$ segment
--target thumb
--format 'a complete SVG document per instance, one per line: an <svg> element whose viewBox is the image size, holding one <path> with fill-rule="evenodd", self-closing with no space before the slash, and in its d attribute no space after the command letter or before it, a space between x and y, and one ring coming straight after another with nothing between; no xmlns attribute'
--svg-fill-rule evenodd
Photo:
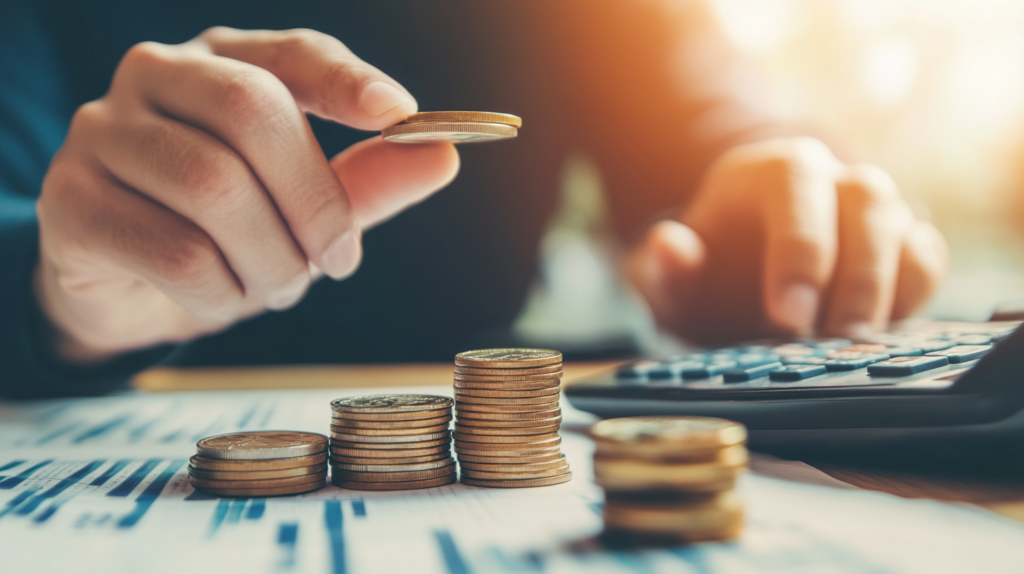
<svg viewBox="0 0 1024 574"><path fill-rule="evenodd" d="M703 240L689 227L677 221L667 220L656 224L650 229L642 242L630 254L626 263L627 278L645 299L658 322L678 329L683 318L687 300L694 291L705 261L705 248Z"/></svg>

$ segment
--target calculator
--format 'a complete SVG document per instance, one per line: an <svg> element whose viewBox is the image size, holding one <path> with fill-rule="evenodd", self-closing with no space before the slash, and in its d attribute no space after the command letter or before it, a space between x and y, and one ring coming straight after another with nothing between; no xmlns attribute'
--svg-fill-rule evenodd
<svg viewBox="0 0 1024 574"><path fill-rule="evenodd" d="M638 360L621 365L613 372L566 386L565 393L572 406L605 417L653 415L688 415L720 417L741 422L748 427L751 448L788 457L944 458L1024 450L1024 329L1019 321L957 322L920 321L894 327L891 331L856 340L826 338L792 341L760 341L723 348L701 349L655 360Z"/></svg>

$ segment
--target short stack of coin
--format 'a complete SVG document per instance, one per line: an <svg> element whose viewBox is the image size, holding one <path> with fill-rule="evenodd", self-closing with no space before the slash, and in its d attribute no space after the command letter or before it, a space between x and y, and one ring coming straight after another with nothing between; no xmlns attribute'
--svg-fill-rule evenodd
<svg viewBox="0 0 1024 574"><path fill-rule="evenodd" d="M326 486L328 437L315 433L288 431L254 431L224 434L202 439L197 444L197 455L192 457L188 469L190 482L197 490L221 496L272 496L297 494L314 491Z"/></svg>
<svg viewBox="0 0 1024 574"><path fill-rule="evenodd" d="M413 114L402 123L383 129L382 136L384 140L394 143L418 144L439 142L464 143L493 141L516 137L522 124L521 118L510 114L487 112L461 111L432 111Z"/></svg>
<svg viewBox="0 0 1024 574"><path fill-rule="evenodd" d="M559 404L562 357L558 351L534 349L490 349L460 353L455 360L454 388L456 420L454 436L462 483L473 486L508 488L547 486L568 482L572 476L565 458L560 449L559 427L562 419Z"/></svg>
<svg viewBox="0 0 1024 574"><path fill-rule="evenodd" d="M331 401L332 413L330 459L332 484L347 489L383 491L429 488L454 483L456 479L455 463L451 456L451 434L449 429L453 400L449 397L413 394L385 394L351 397Z"/></svg>
<svg viewBox="0 0 1024 574"><path fill-rule="evenodd" d="M605 490L606 500L604 508L605 536L606 542L633 544L672 544L731 539L739 535L743 526L742 502L735 490L736 478L747 467L746 430L740 423L708 417L631 417L601 421L592 427L591 434L596 444L594 471L596 482Z"/></svg>

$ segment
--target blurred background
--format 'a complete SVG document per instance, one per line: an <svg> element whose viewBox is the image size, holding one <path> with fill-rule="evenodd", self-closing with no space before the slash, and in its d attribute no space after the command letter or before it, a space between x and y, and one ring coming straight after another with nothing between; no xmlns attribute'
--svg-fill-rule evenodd
<svg viewBox="0 0 1024 574"><path fill-rule="evenodd" d="M711 0L718 18L734 47L758 67L773 90L772 99L791 118L820 126L849 144L858 156L891 172L919 215L931 219L945 234L952 248L952 266L946 283L925 314L933 318L985 320L997 303L1024 298L1024 32L1024 2L1007 0ZM516 326L523 339L567 348L591 346L613 347L627 339L638 339L650 351L664 344L637 300L613 273L621 255L606 226L599 171L585 155L569 158L564 169L561 213L553 220L542 250L544 272Z"/></svg>

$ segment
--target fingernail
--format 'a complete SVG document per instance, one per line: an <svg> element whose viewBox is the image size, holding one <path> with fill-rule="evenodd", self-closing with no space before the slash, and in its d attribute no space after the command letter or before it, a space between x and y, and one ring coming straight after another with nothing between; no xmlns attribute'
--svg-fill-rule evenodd
<svg viewBox="0 0 1024 574"><path fill-rule="evenodd" d="M375 81L364 87L360 97L359 102L364 111L371 116L378 117L395 108L401 106L408 107L410 113L415 110L416 104L409 96L392 85L381 81Z"/></svg>
<svg viewBox="0 0 1024 574"><path fill-rule="evenodd" d="M293 284L283 288L274 293L270 294L266 303L268 309L275 310L284 310L292 307L300 301L304 296L309 286L309 279L305 276L300 276Z"/></svg>
<svg viewBox="0 0 1024 574"><path fill-rule="evenodd" d="M332 243L324 253L322 259L324 266L323 270L327 275L336 280L342 279L352 274L360 264L362 252L361 247L361 234L357 229L346 233Z"/></svg>
<svg viewBox="0 0 1024 574"><path fill-rule="evenodd" d="M818 309L818 292L813 286L803 283L796 283L786 287L778 301L775 314L777 320L784 324L780 326L789 328L799 332L807 332L812 330Z"/></svg>

